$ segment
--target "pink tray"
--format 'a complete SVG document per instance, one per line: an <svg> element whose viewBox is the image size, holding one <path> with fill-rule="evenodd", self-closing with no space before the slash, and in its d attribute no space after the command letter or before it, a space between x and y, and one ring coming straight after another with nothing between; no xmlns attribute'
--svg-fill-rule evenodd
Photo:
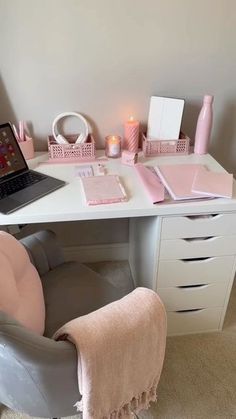
<svg viewBox="0 0 236 419"><path fill-rule="evenodd" d="M75 135L69 135L64 137L69 141L69 144L57 144L53 136L48 136L48 144L49 160L56 163L75 162L81 162L93 160L95 159L95 142L93 136L89 134L87 142L80 144L76 144L75 141L78 137L79 133Z"/></svg>
<svg viewBox="0 0 236 419"><path fill-rule="evenodd" d="M185 155L189 153L190 138L185 134L181 132L180 134L180 138L177 140L172 140L166 141L160 140L155 140L147 139L145 135L143 133L143 138L142 149L145 157L159 156L164 155Z"/></svg>

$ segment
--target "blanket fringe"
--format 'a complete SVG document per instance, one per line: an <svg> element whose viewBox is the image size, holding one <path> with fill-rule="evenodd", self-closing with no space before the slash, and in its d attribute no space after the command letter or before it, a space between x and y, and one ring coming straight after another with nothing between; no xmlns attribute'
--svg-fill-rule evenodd
<svg viewBox="0 0 236 419"><path fill-rule="evenodd" d="M127 419L133 417L131 412L137 413L142 410L147 410L150 406L150 402L154 402L158 399L156 394L157 390L157 385L152 386L148 391L144 392L142 392L139 396L135 397L128 403L127 403L119 409L114 411L108 416L104 416L100 419L121 419L125 418Z"/></svg>
<svg viewBox="0 0 236 419"><path fill-rule="evenodd" d="M145 410L149 408L150 406L150 402L155 402L157 398L156 393L157 389L157 385L152 386L148 391L142 393L136 397L132 397L134 398L128 403L127 403L119 409L112 412L109 416L104 416L100 418L103 419L122 419L124 418L128 419L132 417L132 412L137 413L141 410ZM73 405L77 408L77 413L78 411L82 412L83 410L83 406L82 399Z"/></svg>

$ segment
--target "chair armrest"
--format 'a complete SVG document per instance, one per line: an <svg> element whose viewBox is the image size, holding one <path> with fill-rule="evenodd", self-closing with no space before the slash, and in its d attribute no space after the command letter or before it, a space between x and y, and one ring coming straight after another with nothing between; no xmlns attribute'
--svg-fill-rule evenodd
<svg viewBox="0 0 236 419"><path fill-rule="evenodd" d="M58 342L33 333L22 326L16 321L1 311L0 314L0 402L13 409L29 414L30 416L45 417L58 417L76 414L75 408L73 406L80 398L78 387L77 374L77 355L75 346L66 341Z"/></svg>
<svg viewBox="0 0 236 419"><path fill-rule="evenodd" d="M47 272L64 263L64 258L63 253L61 248L58 244L56 240L56 236L54 232L48 230L44 230L22 238L20 241L26 249L32 262L36 268L40 276L46 274Z"/></svg>

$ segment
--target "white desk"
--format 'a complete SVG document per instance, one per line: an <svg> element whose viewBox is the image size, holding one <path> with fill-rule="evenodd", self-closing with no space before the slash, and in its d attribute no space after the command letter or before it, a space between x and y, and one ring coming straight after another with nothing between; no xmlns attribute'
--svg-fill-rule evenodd
<svg viewBox="0 0 236 419"><path fill-rule="evenodd" d="M44 163L47 159L47 153L38 153L35 159L28 161L30 167L35 169L40 172L59 178L69 183L66 186L39 200L7 216L0 214L0 225L65 221L88 220L115 218L124 218L148 216L161 215L199 214L204 213L231 211L236 211L236 188L235 186L234 199L230 200L226 199L222 199L200 202L178 203L153 205L147 196L133 168L121 164L119 159L110 159L105 163L109 174L119 174L121 178L129 197L129 201L125 203L102 205L90 207L85 204L81 190L79 178L74 176L74 165L68 164L56 164ZM188 156L168 157L152 158L140 160L151 166L158 164L173 164L177 162L200 163L205 164L211 169L217 171L225 170L209 155L199 156L192 154ZM103 152L99 152L101 157Z"/></svg>
<svg viewBox="0 0 236 419"><path fill-rule="evenodd" d="M129 201L125 203L88 207L85 203L79 180L74 174L74 166L69 164L62 165L45 163L48 154L39 153L35 159L29 162L30 167L69 182L66 186L39 200L9 215L0 215L0 225L7 225L65 221L130 218L129 260L133 276L137 285L150 287L158 291L164 301L168 314L168 326L169 334L178 334L221 329L222 327L235 272L236 264L236 192L235 184L233 199L222 199L180 203L164 203L153 205L147 196L133 168L121 164L119 159L109 159L105 164L109 174L119 174L128 194ZM148 165L175 163L201 163L215 171L225 170L209 155L199 156L192 154L188 156L150 158L145 160Z"/></svg>

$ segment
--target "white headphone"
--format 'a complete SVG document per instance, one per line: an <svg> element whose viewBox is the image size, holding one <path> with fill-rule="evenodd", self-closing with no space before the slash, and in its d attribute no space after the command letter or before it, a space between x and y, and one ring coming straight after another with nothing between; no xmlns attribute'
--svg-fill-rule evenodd
<svg viewBox="0 0 236 419"><path fill-rule="evenodd" d="M89 134L89 128L88 124L86 120L81 114L74 112L66 112L58 115L54 120L52 126L52 130L54 138L58 144L67 144L69 143L67 139L62 135L58 134L58 130L57 125L59 121L60 120L65 117L70 116L74 116L80 119L83 123L85 128L85 132L80 134L76 140L75 143L85 143Z"/></svg>

